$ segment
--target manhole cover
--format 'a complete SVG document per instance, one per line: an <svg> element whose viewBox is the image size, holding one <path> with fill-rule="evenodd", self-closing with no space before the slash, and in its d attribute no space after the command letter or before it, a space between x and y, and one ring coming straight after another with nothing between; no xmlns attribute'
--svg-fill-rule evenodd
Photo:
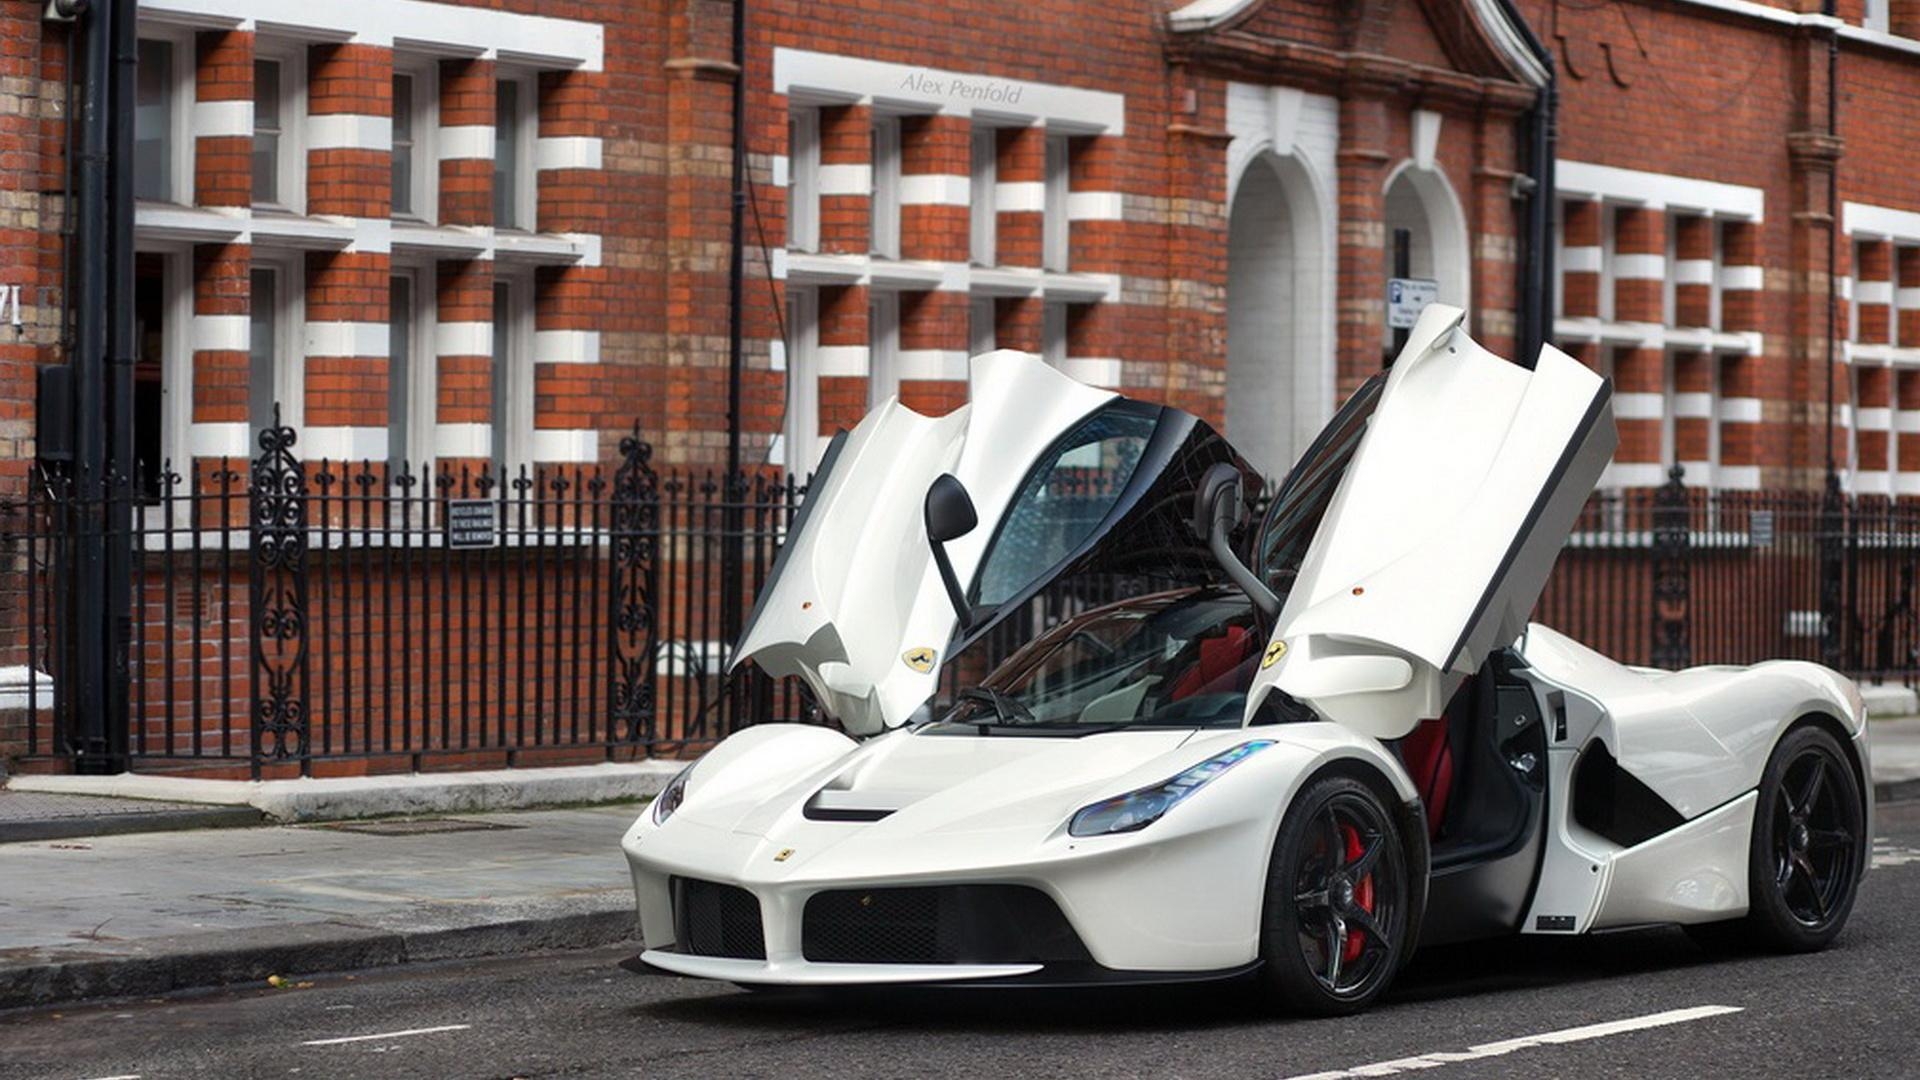
<svg viewBox="0 0 1920 1080"><path fill-rule="evenodd" d="M330 823L320 827L344 832L385 836L395 836L517 829L523 826L460 819L410 818L366 821Z"/></svg>

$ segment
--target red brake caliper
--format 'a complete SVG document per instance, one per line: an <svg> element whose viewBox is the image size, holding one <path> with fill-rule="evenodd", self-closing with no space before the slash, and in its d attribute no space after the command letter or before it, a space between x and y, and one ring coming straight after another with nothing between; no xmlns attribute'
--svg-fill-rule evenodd
<svg viewBox="0 0 1920 1080"><path fill-rule="evenodd" d="M1374 888L1370 872L1366 877L1354 883L1354 903L1371 915L1374 903ZM1345 843L1344 861L1351 862L1361 855L1363 847L1359 832L1353 825L1343 823L1341 827ZM1364 933L1350 930L1343 954L1343 963L1351 963L1360 957L1365 948Z"/></svg>

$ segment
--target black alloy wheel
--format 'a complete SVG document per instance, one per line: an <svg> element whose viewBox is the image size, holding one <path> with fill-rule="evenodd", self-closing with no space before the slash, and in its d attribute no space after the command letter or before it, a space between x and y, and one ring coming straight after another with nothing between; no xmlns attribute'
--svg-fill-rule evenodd
<svg viewBox="0 0 1920 1080"><path fill-rule="evenodd" d="M1861 784L1851 761L1836 738L1822 727L1804 726L1791 731L1776 748L1762 776L1749 850L1750 909L1744 927L1753 943L1780 951L1803 952L1822 949L1841 931L1855 901L1868 844Z"/></svg>
<svg viewBox="0 0 1920 1080"><path fill-rule="evenodd" d="M1331 777L1314 783L1299 797L1282 824L1269 873L1262 937L1262 978L1279 1003L1293 1011L1319 1015L1344 1015L1365 1008L1388 986L1404 960L1409 892L1405 850L1393 817L1371 787L1348 777Z"/></svg>

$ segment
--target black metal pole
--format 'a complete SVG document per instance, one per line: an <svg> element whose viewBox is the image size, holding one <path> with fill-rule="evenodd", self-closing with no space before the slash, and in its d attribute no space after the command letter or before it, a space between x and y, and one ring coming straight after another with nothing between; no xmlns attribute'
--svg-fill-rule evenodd
<svg viewBox="0 0 1920 1080"><path fill-rule="evenodd" d="M721 635L730 645L741 630L744 617L744 498L746 486L741 475L743 427L742 404L744 312L744 225L748 199L747 142L747 109L746 0L733 0L731 59L735 69L732 93L732 199L730 211L728 418L727 462L720 489L723 507ZM737 715L737 677L728 684L728 711Z"/></svg>
<svg viewBox="0 0 1920 1080"><path fill-rule="evenodd" d="M1393 276L1402 279L1411 277L1411 229L1398 228L1393 231ZM1409 328L1397 327L1392 330L1392 343L1384 366L1391 367L1394 361L1405 347L1410 334Z"/></svg>
<svg viewBox="0 0 1920 1080"><path fill-rule="evenodd" d="M1510 23L1517 29L1528 49L1544 68L1545 78L1532 109L1528 135L1529 148L1528 177L1530 187L1524 233L1524 249L1517 271L1519 290L1517 317L1516 361L1531 369L1536 363L1541 348L1551 340L1551 299L1555 270L1551 240L1552 211L1557 196L1555 170L1557 151L1557 77L1555 57L1543 44L1512 0L1499 0Z"/></svg>
<svg viewBox="0 0 1920 1080"><path fill-rule="evenodd" d="M110 7L113 62L109 119L108 288L107 380L109 428L107 448L108 506L104 646L109 657L104 750L114 770L125 768L129 744L130 653L134 502L137 496L134 437L135 269L134 228L135 117L138 55L137 0L119 0Z"/></svg>
<svg viewBox="0 0 1920 1080"><path fill-rule="evenodd" d="M98 0L83 18L81 133L74 205L77 303L72 369L75 475L71 490L76 504L67 541L73 549L68 583L72 633L71 728L69 734L78 772L107 772L113 767L108 745L106 598L105 494L107 385L106 371L109 271L109 133L107 125L112 52L111 16L115 0Z"/></svg>

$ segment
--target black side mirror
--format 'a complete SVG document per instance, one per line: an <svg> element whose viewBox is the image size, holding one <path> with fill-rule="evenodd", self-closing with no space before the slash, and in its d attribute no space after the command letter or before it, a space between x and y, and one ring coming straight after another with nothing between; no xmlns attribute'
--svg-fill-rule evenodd
<svg viewBox="0 0 1920 1080"><path fill-rule="evenodd" d="M924 520L933 558L963 631L970 628L971 611L944 545L971 532L978 524L977 512L964 485L950 473L941 475L931 484L924 501Z"/></svg>
<svg viewBox="0 0 1920 1080"><path fill-rule="evenodd" d="M1196 493L1193 517L1190 526L1196 538L1206 541L1215 560L1234 583L1249 599L1267 625L1272 625L1279 612L1279 598L1233 553L1229 534L1246 519L1246 508L1242 490L1242 477L1239 469L1225 462L1217 462L1203 475Z"/></svg>

